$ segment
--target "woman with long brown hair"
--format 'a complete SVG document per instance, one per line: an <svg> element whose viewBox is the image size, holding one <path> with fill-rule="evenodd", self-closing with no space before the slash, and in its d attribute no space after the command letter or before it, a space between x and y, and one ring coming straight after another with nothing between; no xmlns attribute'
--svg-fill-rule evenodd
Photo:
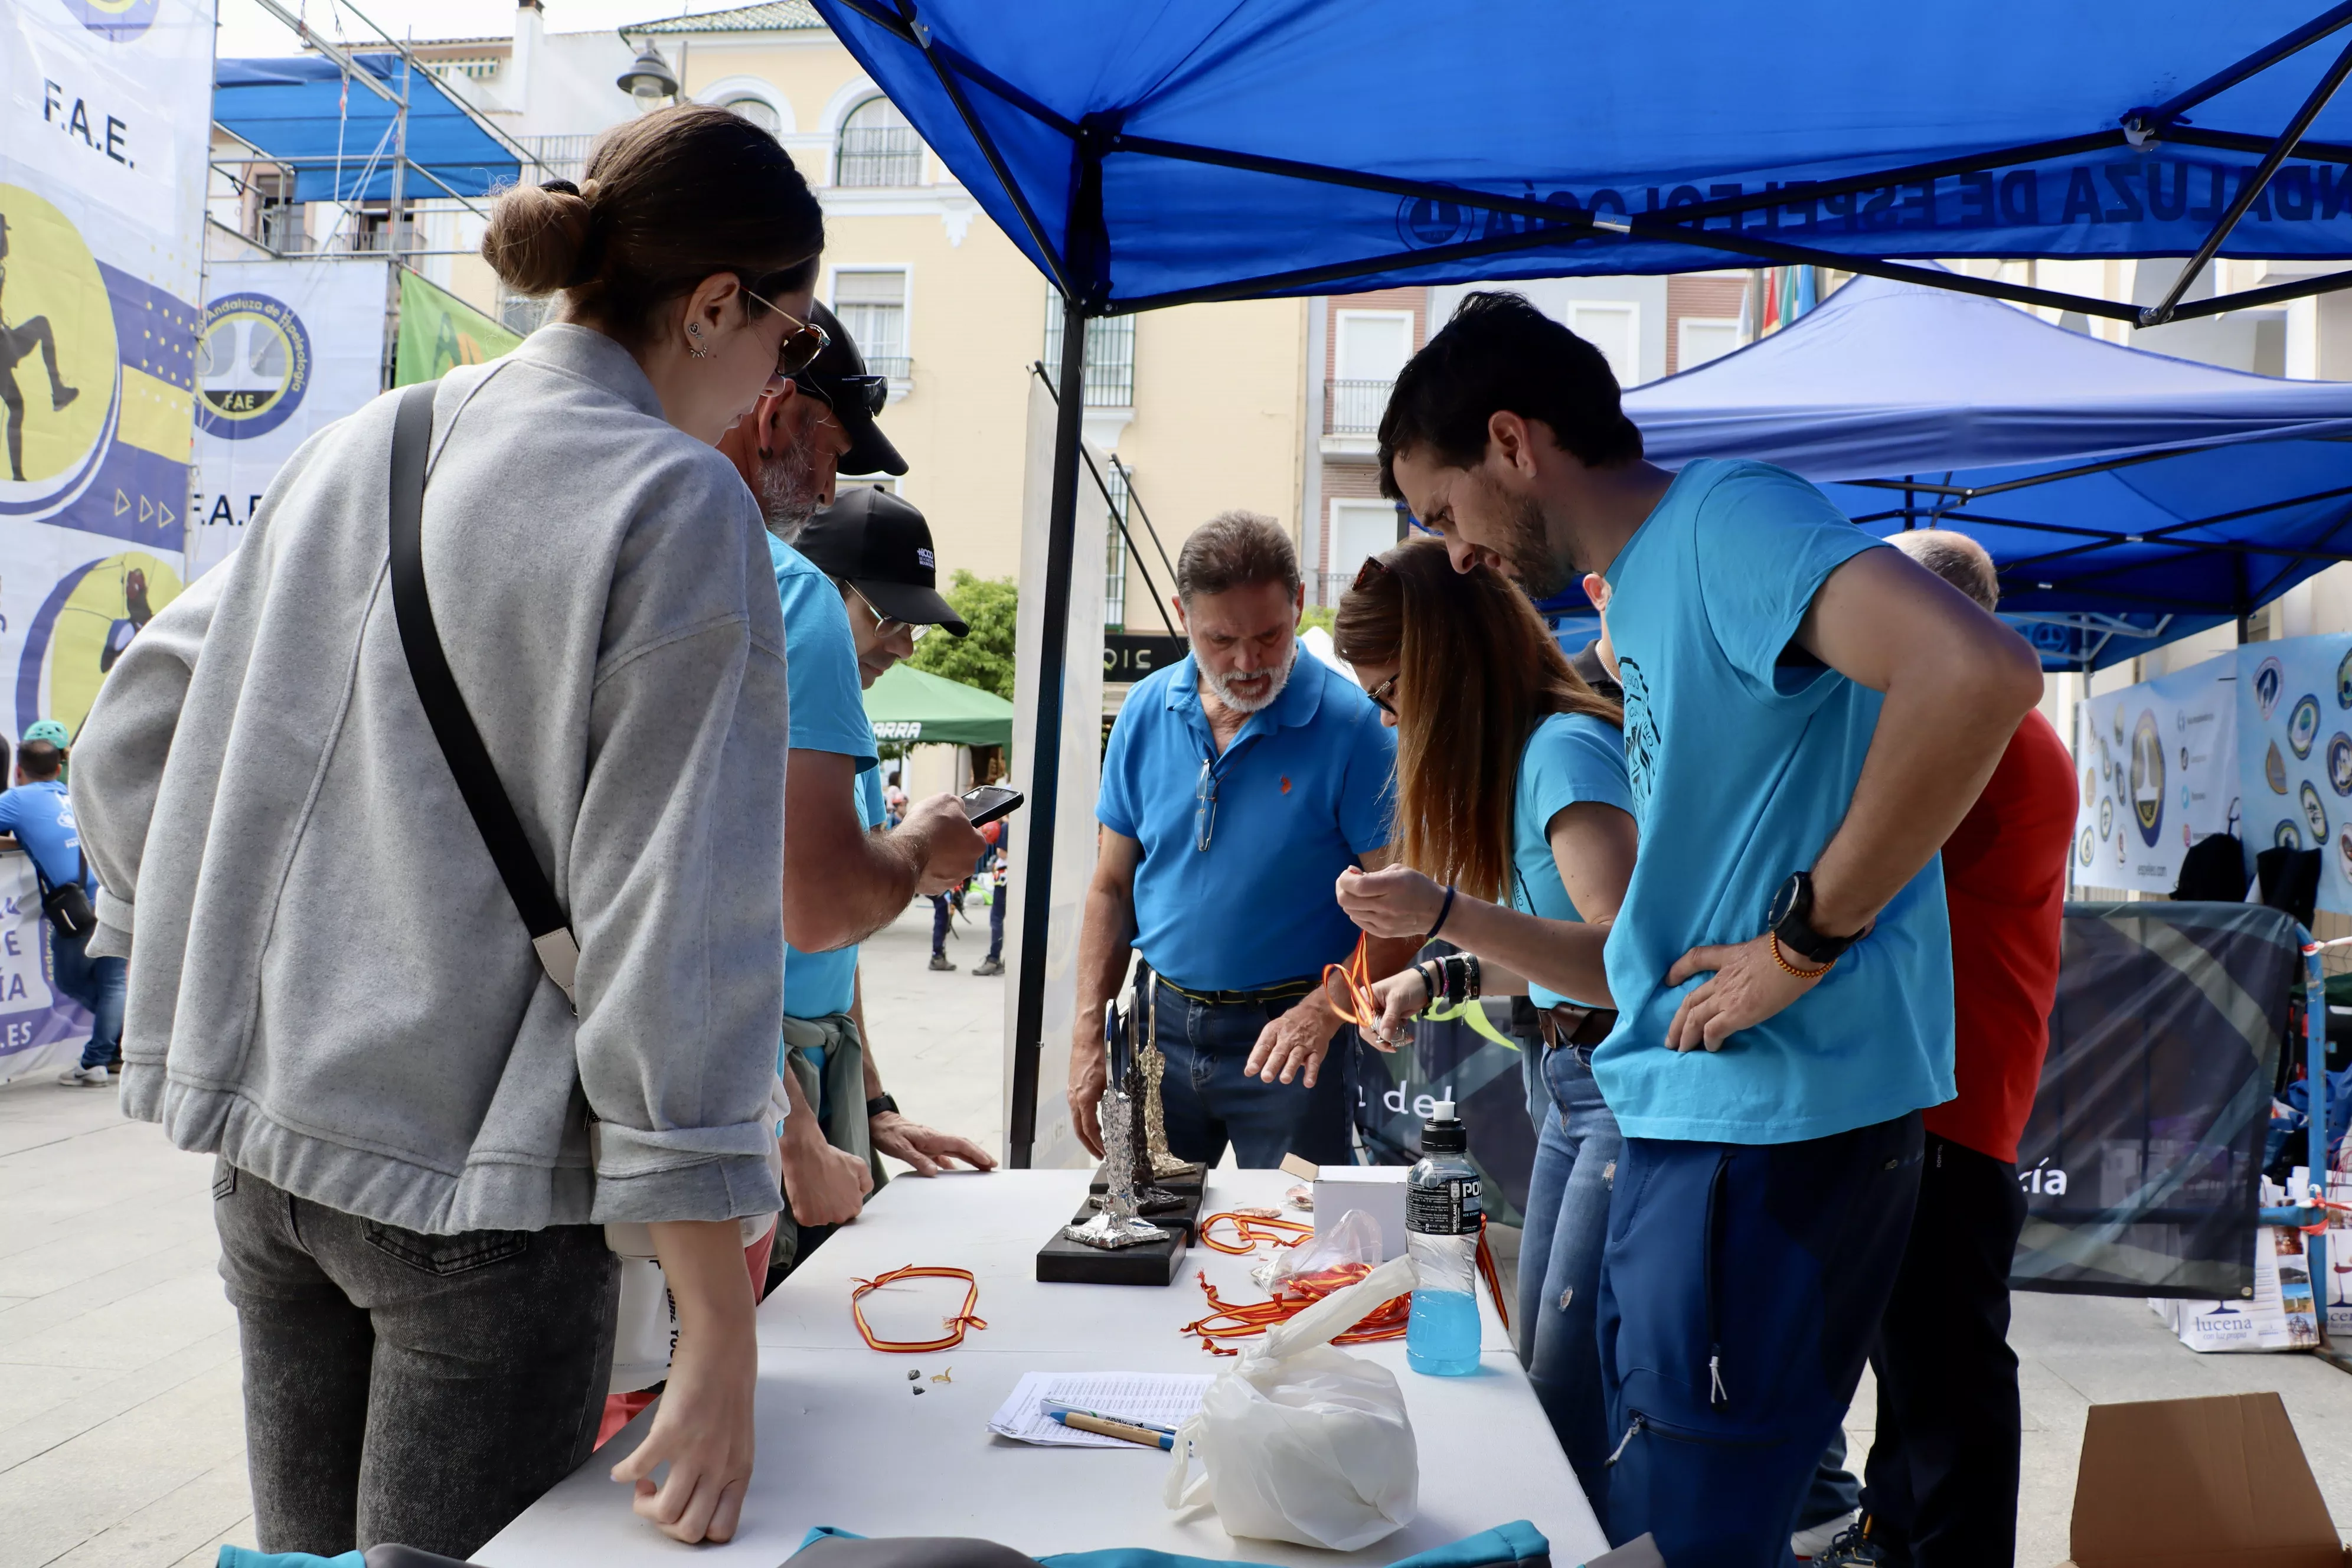
<svg viewBox="0 0 2352 1568"><path fill-rule="evenodd" d="M1598 1515L1605 1505L1605 1417L1594 1314L1612 1173L1622 1136L1592 1078L1590 1057L1615 1018L1597 959L1563 958L1556 935L1565 922L1605 923L1614 918L1633 868L1636 837L1622 737L1622 711L1578 678L1522 593L1484 567L1456 574L1441 541L1408 542L1368 562L1337 610L1336 647L1398 735L1398 857L1414 879L1375 900L1351 900L1343 877L1341 905L1375 936L1438 934L1466 955L1410 968L1377 984L1381 1016L1364 1031L1373 1044L1410 1037L1410 1020L1442 988L1448 997L1526 994L1537 1010L1538 1032L1522 1039L1544 1089L1520 1263L1521 1353L1533 1384Z"/></svg>

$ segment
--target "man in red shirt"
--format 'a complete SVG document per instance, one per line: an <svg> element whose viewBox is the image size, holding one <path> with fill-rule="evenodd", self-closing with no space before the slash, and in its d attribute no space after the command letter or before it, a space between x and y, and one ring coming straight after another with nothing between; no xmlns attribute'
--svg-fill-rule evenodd
<svg viewBox="0 0 2352 1568"><path fill-rule="evenodd" d="M1981 795L1943 847L1956 1001L1956 1098L1925 1112L1926 1153L1910 1240L1870 1359L1877 1382L1876 1426L1862 1494L1863 1516L1818 1562L1822 1564L1913 1564L1919 1568L2003 1568L2013 1562L2021 1455L2017 1359L2005 1342L2011 1314L2007 1279L2026 1210L2014 1160L2039 1082L2060 963L2061 921L2077 793L2070 754L2051 722L2039 710L2028 712ZM1925 529L1896 535L1892 542L1991 611L1998 601L1998 573L1984 548L1959 532Z"/></svg>

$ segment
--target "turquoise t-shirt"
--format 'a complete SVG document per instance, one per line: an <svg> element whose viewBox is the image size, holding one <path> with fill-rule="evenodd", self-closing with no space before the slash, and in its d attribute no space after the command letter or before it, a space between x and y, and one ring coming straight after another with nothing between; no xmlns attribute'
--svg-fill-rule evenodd
<svg viewBox="0 0 2352 1568"><path fill-rule="evenodd" d="M1954 1017L1948 931L1940 859L1931 858L1827 977L1777 1016L1732 1037L1719 1052L1666 1050L1664 1035L1682 998L1707 977L1668 988L1664 974L1694 945L1741 942L1761 935L1773 895L1790 872L1810 869L1844 817L1875 728L1881 696L1824 668L1790 644L1819 588L1844 561L1884 543L1851 524L1819 490L1784 470L1749 461L1699 460L1688 465L1610 567L1610 626L1626 700L1625 751L1641 843L1635 869L1605 952L1621 1021L1593 1058L1595 1078L1627 1136L1761 1144L1811 1140L1892 1119L1953 1097Z"/></svg>
<svg viewBox="0 0 2352 1568"><path fill-rule="evenodd" d="M1581 714L1553 713L1536 725L1524 746L1514 789L1512 857L1515 872L1509 901L1517 910L1548 919L1582 921L1563 884L1547 834L1552 818L1568 805L1587 801L1612 806L1632 815L1633 808L1620 729L1601 719ZM1539 1008L1579 1000L1529 983L1528 996Z"/></svg>
<svg viewBox="0 0 2352 1568"><path fill-rule="evenodd" d="M854 638L839 590L825 574L790 546L770 535L769 547L784 617L791 749L829 752L852 757L857 764L853 789L859 819L869 829L886 821L874 734L864 706ZM855 945L822 953L806 953L786 943L784 957L784 1013L792 1017L814 1018L846 1012L852 1002L858 948Z"/></svg>

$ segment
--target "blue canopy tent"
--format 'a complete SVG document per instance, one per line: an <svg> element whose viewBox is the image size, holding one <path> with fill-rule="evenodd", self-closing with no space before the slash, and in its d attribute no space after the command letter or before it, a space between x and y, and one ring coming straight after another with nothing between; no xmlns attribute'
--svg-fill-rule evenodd
<svg viewBox="0 0 2352 1568"><path fill-rule="evenodd" d="M2286 0L2219 7L2168 0L2130 13L2011 0L1932 0L1892 9L1817 0L1770 7L1718 0L1653 7L1469 0L1436 10L1403 0L814 0L827 23L997 223L1055 285L1064 300L1063 358L1039 645L1041 683L1010 1104L1012 1162L1025 1165L1034 1136L1078 467L1086 320L1193 300L1471 279L1812 263L2153 324L2318 293L2352 281L2343 270L2207 300L2184 298L2213 256L2336 259L2352 254L2352 106L2330 103L2352 66L2352 2L2316 16ZM1906 265L1905 257L2188 256L2167 297L2146 308Z"/></svg>
<svg viewBox="0 0 2352 1568"><path fill-rule="evenodd" d="M1882 534L1920 525L1958 528L1980 539L2002 568L2004 606L2056 668L2096 668L2168 639L2244 616L2332 563L2352 559L2352 384L2275 380L2112 344L1994 301L1913 284L1858 279L1786 330L1701 367L1628 392L1624 400L1653 458L1670 467L1701 456L1754 458L1780 464L1822 485L1856 521Z"/></svg>
<svg viewBox="0 0 2352 1568"><path fill-rule="evenodd" d="M214 118L217 123L296 174L292 199L302 202L350 202L441 196L477 197L520 178L519 151L454 98L426 71L408 68L395 53L360 53L350 57L365 75L349 78L336 59L309 57L216 60ZM425 176L425 188L404 187L403 163Z"/></svg>

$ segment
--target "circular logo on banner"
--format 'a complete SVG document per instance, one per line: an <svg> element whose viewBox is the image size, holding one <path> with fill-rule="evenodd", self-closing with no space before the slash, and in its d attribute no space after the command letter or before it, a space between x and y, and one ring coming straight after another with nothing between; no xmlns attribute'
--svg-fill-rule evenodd
<svg viewBox="0 0 2352 1568"><path fill-rule="evenodd" d="M2306 823L2310 826L2315 843L2325 845L2328 837L2327 818L2321 797L2314 784L2306 780L2300 784L2299 797Z"/></svg>
<svg viewBox="0 0 2352 1568"><path fill-rule="evenodd" d="M2276 824L2273 833L2273 843L2276 847L2299 850L2302 847L2302 834L2300 828L2292 821L2283 819Z"/></svg>
<svg viewBox="0 0 2352 1568"><path fill-rule="evenodd" d="M2287 793L2286 774L2284 758L2275 741L2267 743L2264 763L2265 781L2274 793L2284 795Z"/></svg>
<svg viewBox="0 0 2352 1568"><path fill-rule="evenodd" d="M311 375L312 350L306 328L291 308L268 296L239 291L208 304L196 353L197 420L205 432L230 439L252 438L277 428L299 407Z"/></svg>
<svg viewBox="0 0 2352 1568"><path fill-rule="evenodd" d="M1400 238L1408 248L1417 249L1453 244L1468 238L1476 220L1474 211L1454 201L1426 196L1408 196L1400 203L1396 226Z"/></svg>
<svg viewBox="0 0 2352 1568"><path fill-rule="evenodd" d="M62 0L67 12L88 29L115 42L127 42L141 36L155 22L161 0Z"/></svg>
<svg viewBox="0 0 2352 1568"><path fill-rule="evenodd" d="M2352 795L2352 737L2338 731L2329 739L2326 753L2327 771L2331 786L2338 795Z"/></svg>
<svg viewBox="0 0 2352 1568"><path fill-rule="evenodd" d="M71 221L51 203L22 187L0 184L0 513L42 514L68 500L85 486L105 453L115 407L119 362L112 303L96 261Z"/></svg>
<svg viewBox="0 0 2352 1568"><path fill-rule="evenodd" d="M2091 866L2094 856L2094 844L2091 829L2086 826L2082 833L2078 847L2078 857L2081 864L2085 867ZM2352 830L2347 830L2347 837L2352 837Z"/></svg>
<svg viewBox="0 0 2352 1568"><path fill-rule="evenodd" d="M2111 799L2101 798L2097 816L2097 828L2099 840L2104 841L2112 836L2114 814L2114 805Z"/></svg>
<svg viewBox="0 0 2352 1568"><path fill-rule="evenodd" d="M2129 782L2130 799L2144 843L2152 847L2157 843L2164 807L2165 758L2158 726L2151 710L2144 710L2133 731Z"/></svg>
<svg viewBox="0 0 2352 1568"><path fill-rule="evenodd" d="M2336 698L2340 709L2352 709L2352 652L2347 652L2339 662L2336 673Z"/></svg>
<svg viewBox="0 0 2352 1568"><path fill-rule="evenodd" d="M2297 700L2290 714L2287 724L2287 739L2289 746L2299 760L2309 755L2315 739L2319 722L2319 708L2315 696L2306 694Z"/></svg>
<svg viewBox="0 0 2352 1568"><path fill-rule="evenodd" d="M2347 825L2340 831L2336 842L2339 870L2348 880L2352 880L2352 825Z"/></svg>
<svg viewBox="0 0 2352 1568"><path fill-rule="evenodd" d="M104 679L141 628L182 592L183 584L176 568L153 554L131 551L89 563L67 574L52 587L27 630L16 682L17 731L39 718L56 718L77 736Z"/></svg>
<svg viewBox="0 0 2352 1568"><path fill-rule="evenodd" d="M2253 684L2259 713L2266 720L2275 707L2283 684L2283 668L2277 657L2264 658L2258 667Z"/></svg>

